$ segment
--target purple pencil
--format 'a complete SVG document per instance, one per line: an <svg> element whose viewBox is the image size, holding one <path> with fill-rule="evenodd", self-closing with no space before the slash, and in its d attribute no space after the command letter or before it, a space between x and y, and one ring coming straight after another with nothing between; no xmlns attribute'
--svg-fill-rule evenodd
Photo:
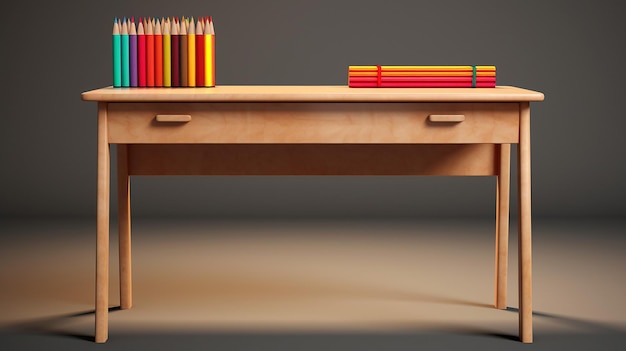
<svg viewBox="0 0 626 351"><path fill-rule="evenodd" d="M129 71L130 75L130 87L138 87L138 72L137 49L137 34L136 27L133 16L130 23L129 34L129 41L130 67Z"/></svg>

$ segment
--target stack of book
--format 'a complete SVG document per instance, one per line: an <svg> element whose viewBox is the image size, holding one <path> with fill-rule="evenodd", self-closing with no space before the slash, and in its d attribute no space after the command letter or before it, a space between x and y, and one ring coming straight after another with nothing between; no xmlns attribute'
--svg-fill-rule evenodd
<svg viewBox="0 0 626 351"><path fill-rule="evenodd" d="M114 20L112 38L113 87L215 87L215 34L213 21L211 17L189 18L139 18L137 23L133 17L129 19Z"/></svg>
<svg viewBox="0 0 626 351"><path fill-rule="evenodd" d="M496 86L496 70L495 66L349 66L348 85L355 88L387 87L391 88L412 87L456 87L479 88L492 88Z"/></svg>

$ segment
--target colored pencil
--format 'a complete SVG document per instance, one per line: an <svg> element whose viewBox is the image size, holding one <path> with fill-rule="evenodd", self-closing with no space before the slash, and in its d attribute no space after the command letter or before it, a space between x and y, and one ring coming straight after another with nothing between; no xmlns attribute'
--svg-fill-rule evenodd
<svg viewBox="0 0 626 351"><path fill-rule="evenodd" d="M180 58L180 82L181 86L186 87L188 86L188 48L187 23L186 19L182 16L180 24L180 52L179 50Z"/></svg>
<svg viewBox="0 0 626 351"><path fill-rule="evenodd" d="M171 87L171 46L170 23L169 19L163 19L163 28L162 32L163 42L163 53L162 51L163 59L163 87Z"/></svg>
<svg viewBox="0 0 626 351"><path fill-rule="evenodd" d="M113 87L215 87L215 35L213 19L209 16L195 18L182 16L182 17L161 18L139 17L137 23L134 17L114 18L112 34ZM388 84L393 83L404 84L431 81L417 75L412 71L390 71L381 72L380 66L349 66L349 84ZM472 85L488 83L478 75L490 74L495 76L495 72L476 71L476 66L469 66L473 71L462 70L451 72L461 75L463 79L445 81L464 83L471 79ZM386 75L400 75L397 79ZM450 73L430 72L439 75ZM420 66L406 66L412 69Z"/></svg>
<svg viewBox="0 0 626 351"><path fill-rule="evenodd" d="M205 43L203 27L202 23L203 19L200 17L197 22L195 33L196 48L196 60L195 64L196 68L196 85L200 87L205 86Z"/></svg>
<svg viewBox="0 0 626 351"><path fill-rule="evenodd" d="M491 83L477 83L473 85L472 83L454 82L440 83L428 82L424 82L412 83L414 82L404 83L399 82L395 83L382 83L379 85L376 83L350 83L349 85L350 87L361 88L369 87L374 88L380 87L381 88L412 88L429 87L433 88L442 87L474 88L493 88L495 84Z"/></svg>
<svg viewBox="0 0 626 351"><path fill-rule="evenodd" d="M129 31L128 35L129 41L129 71L130 87L138 87L138 76L137 55L138 51L137 42L137 36L136 25L133 17L132 16L129 26Z"/></svg>
<svg viewBox="0 0 626 351"><path fill-rule="evenodd" d="M195 52L195 22L192 16L190 20L188 28L188 35L187 33L188 41L188 87L196 87L196 72L195 59L196 61Z"/></svg>
<svg viewBox="0 0 626 351"><path fill-rule="evenodd" d="M212 17L210 17L205 19L204 37L205 41L205 86L210 87L215 86L214 75L214 28L213 24Z"/></svg>
<svg viewBox="0 0 626 351"><path fill-rule="evenodd" d="M113 87L121 87L121 45L120 30L117 18L115 18L113 27L112 40L113 79Z"/></svg>
<svg viewBox="0 0 626 351"><path fill-rule="evenodd" d="M380 66L382 71L438 71L442 72L451 71L473 71L473 66L429 66L384 66ZM378 66L349 66L349 71L378 71ZM477 71L490 71L495 72L496 69L495 66L475 66Z"/></svg>
<svg viewBox="0 0 626 351"><path fill-rule="evenodd" d="M155 73L155 87L163 87L163 59L162 61L163 53L163 40L161 32L161 24L159 19L156 19L153 29L154 33L155 53L155 67L154 65Z"/></svg>
<svg viewBox="0 0 626 351"><path fill-rule="evenodd" d="M420 76L412 77L408 77L404 76L400 77L387 77L383 76L379 78L382 83L393 82L435 82L439 83L452 82L468 82L470 83L474 80L473 77L418 77ZM349 76L349 82L378 82L378 77ZM475 78L475 82L486 83L495 83L496 81L495 77L479 77Z"/></svg>
<svg viewBox="0 0 626 351"><path fill-rule="evenodd" d="M399 71L382 71L379 73L376 71L349 71L350 76L378 76L379 74L382 76L455 76L464 77L462 76L471 77L474 75L472 71L452 71L448 72L428 71L417 72ZM488 71L486 72L477 71L475 76L486 76L495 77L497 73Z"/></svg>
<svg viewBox="0 0 626 351"><path fill-rule="evenodd" d="M496 86L496 66L349 66L348 83L349 87L387 87L391 88L414 87L462 87L475 88L479 87L488 88L492 88Z"/></svg>
<svg viewBox="0 0 626 351"><path fill-rule="evenodd" d="M144 29L144 25L140 18L137 33L137 53L138 51L137 60L138 82L138 87L146 87L147 81L147 77L146 50L146 38Z"/></svg>
<svg viewBox="0 0 626 351"><path fill-rule="evenodd" d="M154 52L155 46L153 28L154 27L152 19L148 19L145 23L146 37L146 86L150 87L154 87L155 83L155 58Z"/></svg>
<svg viewBox="0 0 626 351"><path fill-rule="evenodd" d="M122 79L121 84L122 87L130 87L129 64L129 46L128 23L125 17L122 25L121 36L121 75Z"/></svg>
<svg viewBox="0 0 626 351"><path fill-rule="evenodd" d="M172 86L176 87L180 86L180 64L179 60L180 54L180 38L178 26L178 19L174 18L171 25L171 62L172 82Z"/></svg>

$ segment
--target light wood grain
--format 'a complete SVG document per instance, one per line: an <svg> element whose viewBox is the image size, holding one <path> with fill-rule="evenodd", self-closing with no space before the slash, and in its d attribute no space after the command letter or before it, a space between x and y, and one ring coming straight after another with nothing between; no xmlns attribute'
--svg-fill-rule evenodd
<svg viewBox="0 0 626 351"><path fill-rule="evenodd" d="M543 100L544 94L514 87L441 89L351 89L344 86L309 87L305 86L224 86L213 88L139 89L129 88L105 88L83 93L83 101L98 101L98 192L96 278L96 342L105 342L108 336L109 202L109 143L119 144L118 167L120 218L120 292L122 309L132 306L130 239L130 175L478 175L497 175L495 304L497 308L506 308L510 158L510 143L518 143L519 201L519 257L520 341L532 342L531 228L530 197L530 117L529 102ZM157 115L191 116L187 123L159 123ZM459 122L459 115L466 117L461 123L440 123L427 120L429 115L455 116L452 120Z"/></svg>
<svg viewBox="0 0 626 351"><path fill-rule="evenodd" d="M464 115L429 115L427 119L431 122L452 123L457 123L462 122L466 119Z"/></svg>
<svg viewBox="0 0 626 351"><path fill-rule="evenodd" d="M109 206L110 190L109 186L110 182L110 156L107 132L107 103L98 103L98 128L97 145L98 149L97 176L97 229L96 252L96 278L95 341L99 343L105 342L108 338L108 316L109 286Z"/></svg>
<svg viewBox="0 0 626 351"><path fill-rule="evenodd" d="M112 103L109 106L109 142L114 143L349 143L355 144L368 143L516 143L518 139L519 106L515 103L290 103ZM193 116L192 120L183 124L162 124L154 122L154 116L160 114L183 114ZM430 123L427 117L432 114L465 114L465 122L457 124Z"/></svg>
<svg viewBox="0 0 626 351"><path fill-rule="evenodd" d="M155 119L156 119L157 122L163 122L168 123L166 122L175 123L187 122L191 121L191 115L156 115Z"/></svg>
<svg viewBox="0 0 626 351"><path fill-rule="evenodd" d="M495 248L496 252L495 259L495 307L499 309L507 309L507 287L508 265L509 229L510 178L510 166L511 144L502 144L497 146L498 170L496 193L496 243Z"/></svg>
<svg viewBox="0 0 626 351"><path fill-rule="evenodd" d="M128 309L132 307L132 271L131 248L131 232L130 201L130 185L128 151L128 146L120 143L117 147L117 176L118 198L119 254L120 303L120 309Z"/></svg>
<svg viewBox="0 0 626 351"><path fill-rule="evenodd" d="M460 175L496 175L496 158L494 145L489 144L451 145L326 145L297 144L291 145L246 145L236 144L192 145L137 144L129 146L130 163L128 172L132 175Z"/></svg>
<svg viewBox="0 0 626 351"><path fill-rule="evenodd" d="M530 343L533 341L532 323L532 256L531 233L531 165L530 142L530 108L529 103L520 103L520 142L518 146L518 180L519 194L518 198L519 204L518 209L519 213L518 222L518 237L519 301L519 330L521 342Z"/></svg>
<svg viewBox="0 0 626 351"><path fill-rule="evenodd" d="M541 93L521 88L506 86L499 86L495 88L352 88L345 86L217 86L209 88L162 88L156 89L134 88L117 88L109 87L90 91L82 93L82 99L86 101L131 102L282 102L459 102L503 102L542 101L545 96Z"/></svg>

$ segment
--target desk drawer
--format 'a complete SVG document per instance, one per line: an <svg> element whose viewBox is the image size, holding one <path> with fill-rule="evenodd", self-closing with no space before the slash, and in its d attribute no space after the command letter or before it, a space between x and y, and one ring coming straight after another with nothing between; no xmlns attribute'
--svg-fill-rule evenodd
<svg viewBox="0 0 626 351"><path fill-rule="evenodd" d="M172 143L176 144L197 143L343 143L358 144L381 143L385 144L422 143L426 144L449 143L517 143L519 139L519 103L326 103L305 102L301 103L108 103L108 120L109 142L134 144L149 143ZM447 121L450 115L455 122Z"/></svg>

